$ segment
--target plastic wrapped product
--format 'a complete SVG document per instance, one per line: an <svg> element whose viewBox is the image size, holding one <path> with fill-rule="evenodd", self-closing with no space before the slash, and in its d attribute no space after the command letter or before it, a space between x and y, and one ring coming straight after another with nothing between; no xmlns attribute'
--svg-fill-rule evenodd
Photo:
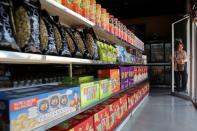
<svg viewBox="0 0 197 131"><path fill-rule="evenodd" d="M15 31L14 33L12 14L11 7L12 5L10 4L12 3L7 0L1 0L0 3L0 13L1 11L0 16L0 49L3 50L9 50L20 51L20 49L18 45L16 44Z"/></svg>
<svg viewBox="0 0 197 131"><path fill-rule="evenodd" d="M58 52L61 56L69 56L70 58L71 54L68 48L68 45L65 33L65 29L64 26L59 23L59 18L60 17L56 16L55 15L54 20L56 23L56 24L54 27L56 42L56 45Z"/></svg>
<svg viewBox="0 0 197 131"><path fill-rule="evenodd" d="M42 11L41 15L42 13L40 28L41 32L40 37L41 35L41 41L44 43L41 43L42 50L44 54L51 55L57 55L58 53L56 47L55 31L54 27L55 25L54 21L53 20L45 10L42 10ZM43 19L43 23L42 21Z"/></svg>
<svg viewBox="0 0 197 131"><path fill-rule="evenodd" d="M78 30L73 30L74 39L75 39L77 47L82 55L83 55L84 58L87 58L88 53L85 46L81 33L82 32L76 31Z"/></svg>
<svg viewBox="0 0 197 131"><path fill-rule="evenodd" d="M67 41L69 48L70 51L72 56L74 57L81 58L82 56L82 54L79 50L78 46L77 45L77 41L76 41L73 33L71 28L66 28L65 26L65 33Z"/></svg>
<svg viewBox="0 0 197 131"><path fill-rule="evenodd" d="M15 1L15 3L16 6L14 15L15 21L15 26L17 34L17 38L19 43L19 45L24 52L41 53L40 48L40 32L39 28L40 20L40 12L39 14L40 8L40 2L37 0L19 0Z"/></svg>
<svg viewBox="0 0 197 131"><path fill-rule="evenodd" d="M98 47L96 43L97 43L97 39L95 34L93 30L94 29L84 29L83 33L84 31L84 38L86 42L86 46L88 51L90 54L91 58L96 60L97 59L99 58L98 51Z"/></svg>

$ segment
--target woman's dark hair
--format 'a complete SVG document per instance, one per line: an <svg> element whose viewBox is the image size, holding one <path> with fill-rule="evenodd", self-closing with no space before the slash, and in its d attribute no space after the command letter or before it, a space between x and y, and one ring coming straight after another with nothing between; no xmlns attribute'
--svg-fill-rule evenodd
<svg viewBox="0 0 197 131"><path fill-rule="evenodd" d="M179 45L182 45L184 48L184 43L183 45L182 41L178 41L176 45L175 46L175 50L177 51L179 47Z"/></svg>

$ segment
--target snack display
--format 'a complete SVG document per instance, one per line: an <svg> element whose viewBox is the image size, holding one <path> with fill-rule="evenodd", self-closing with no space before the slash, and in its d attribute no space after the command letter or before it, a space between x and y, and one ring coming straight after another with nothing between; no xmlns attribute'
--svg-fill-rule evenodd
<svg viewBox="0 0 197 131"><path fill-rule="evenodd" d="M121 90L123 90L129 87L129 67L120 67L120 77L121 81L120 79L121 83Z"/></svg>
<svg viewBox="0 0 197 131"><path fill-rule="evenodd" d="M119 69L105 69L101 70L98 70L98 77L101 78L109 78L111 80L112 86L112 94L118 92L120 89L120 74Z"/></svg>
<svg viewBox="0 0 197 131"><path fill-rule="evenodd" d="M89 83L84 83L80 84L81 96L81 108L83 108L96 102L99 101L99 83L97 82L87 82Z"/></svg>
<svg viewBox="0 0 197 131"><path fill-rule="evenodd" d="M100 88L99 87L100 92L99 90L100 94L100 99L106 98L107 97L111 95L112 93L112 84L110 79L105 79L103 80L99 80L99 84Z"/></svg>
<svg viewBox="0 0 197 131"><path fill-rule="evenodd" d="M10 1L4 0L0 2L0 13L1 11L0 18L0 49L3 50L9 50L20 51L20 49L18 45L17 45L15 33L17 33L14 30L12 18L13 17L12 14L12 10L10 9L11 7L12 6Z"/></svg>
<svg viewBox="0 0 197 131"><path fill-rule="evenodd" d="M106 106L99 105L94 107L93 108L88 110L84 112L84 114L88 114L92 116L93 116L94 120L94 131L105 131L110 130L110 119L109 108Z"/></svg>
<svg viewBox="0 0 197 131"><path fill-rule="evenodd" d="M45 86L43 87L26 88L22 89L8 91L4 91L0 92L1 105L4 105L5 108L2 108L1 113L1 119L3 118L7 120L2 122L5 122L1 124L4 126L3 127L8 130L13 131L29 130L35 129L35 128L45 124L62 116L68 114L77 110L80 109L80 88L78 87L70 87L64 88L66 87L52 86Z"/></svg>
<svg viewBox="0 0 197 131"><path fill-rule="evenodd" d="M101 104L109 108L109 113L110 117L109 115L109 120L110 124L109 122L110 128L110 130L112 130L118 125L118 121L120 114L119 115L120 111L119 112L120 108L120 105L119 100L115 99L109 99L107 100Z"/></svg>
<svg viewBox="0 0 197 131"><path fill-rule="evenodd" d="M17 34L17 39L20 47L24 52L41 53L40 48L40 30L39 26L40 22L40 13L39 13L41 6L40 8L40 4L39 0L21 0L14 3L15 5L14 17L15 21L15 26Z"/></svg>
<svg viewBox="0 0 197 131"><path fill-rule="evenodd" d="M76 117L71 118L68 120L50 129L49 131L94 131L94 125L93 116L83 113L80 114L75 116Z"/></svg>

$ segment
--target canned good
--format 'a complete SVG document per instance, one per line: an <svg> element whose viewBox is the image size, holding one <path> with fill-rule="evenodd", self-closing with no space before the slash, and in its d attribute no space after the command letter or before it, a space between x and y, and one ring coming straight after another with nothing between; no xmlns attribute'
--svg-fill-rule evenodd
<svg viewBox="0 0 197 131"><path fill-rule="evenodd" d="M102 8L101 9L101 26L104 30L106 27L106 11L107 13L106 9Z"/></svg>
<svg viewBox="0 0 197 131"><path fill-rule="evenodd" d="M73 0L73 11L75 11L75 12L80 14L81 12L81 8L80 4L81 0Z"/></svg>
<svg viewBox="0 0 197 131"><path fill-rule="evenodd" d="M110 16L109 23L109 32L113 33L111 34L115 34L114 31L115 33L114 29L115 31L114 22L114 18L111 14Z"/></svg>
<svg viewBox="0 0 197 131"><path fill-rule="evenodd" d="M90 20L95 23L96 23L96 1L94 0L90 0Z"/></svg>
<svg viewBox="0 0 197 131"><path fill-rule="evenodd" d="M88 19L89 19L89 12L88 8L89 6L88 5L89 1L88 3L89 0L82 0L80 5L81 7L81 15Z"/></svg>
<svg viewBox="0 0 197 131"><path fill-rule="evenodd" d="M63 0L61 1L62 5L63 5L72 10L73 10L73 0Z"/></svg>
<svg viewBox="0 0 197 131"><path fill-rule="evenodd" d="M96 24L101 27L101 5L100 4L96 4Z"/></svg>

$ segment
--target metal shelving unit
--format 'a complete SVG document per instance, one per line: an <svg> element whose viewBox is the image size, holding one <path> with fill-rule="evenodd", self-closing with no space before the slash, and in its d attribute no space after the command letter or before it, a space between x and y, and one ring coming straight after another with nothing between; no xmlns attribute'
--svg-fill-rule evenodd
<svg viewBox="0 0 197 131"><path fill-rule="evenodd" d="M111 42L115 44L124 46L129 47L130 47L143 51L143 50L133 45L122 40L110 33L97 26L96 24L85 18L79 14L73 11L59 3L53 0L41 0L40 3L41 1L42 8L47 10L51 15L57 15L59 16L62 23L68 26L73 27L81 28L88 27L92 27L99 38L101 38L107 41Z"/></svg>
<svg viewBox="0 0 197 131"><path fill-rule="evenodd" d="M48 123L44 125L33 130L34 131L42 131L47 130L55 126L56 125L60 124L62 122L68 120L68 119L73 117L74 116L83 112L86 110L87 110L105 101L110 98L119 94L125 91L135 87L140 84L148 80L145 80L140 82L136 84L135 84L129 88L122 90L110 96L100 100L97 102L91 105L79 110L74 112L61 117L62 118L59 118ZM139 109L138 105L136 108L138 107Z"/></svg>

